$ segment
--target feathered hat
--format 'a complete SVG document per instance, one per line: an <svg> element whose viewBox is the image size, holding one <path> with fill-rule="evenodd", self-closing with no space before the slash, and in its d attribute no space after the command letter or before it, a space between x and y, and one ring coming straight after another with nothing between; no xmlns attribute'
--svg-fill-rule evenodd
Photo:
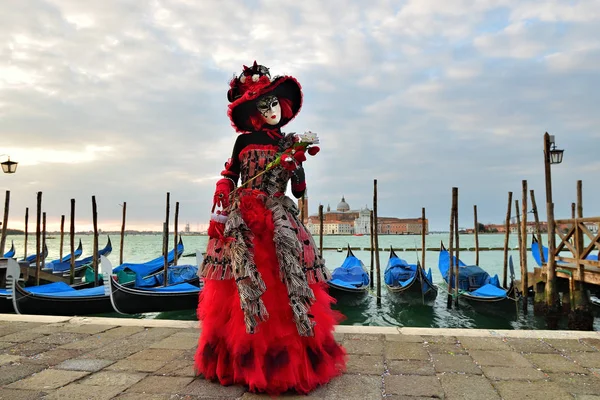
<svg viewBox="0 0 600 400"><path fill-rule="evenodd" d="M292 115L287 117L282 116L280 123L276 125L277 128L284 126L298 114L302 105L302 94L301 87L297 80L290 76L278 76L272 79L268 68L257 64L255 60L251 67L243 66L243 71L239 76L235 76L230 82L230 88L227 94L229 102L228 113L233 127L239 132L250 132L255 130L250 121L250 116L254 115L257 111L256 100L262 96L268 94L273 95L279 98L287 98L291 103L291 107Z"/></svg>

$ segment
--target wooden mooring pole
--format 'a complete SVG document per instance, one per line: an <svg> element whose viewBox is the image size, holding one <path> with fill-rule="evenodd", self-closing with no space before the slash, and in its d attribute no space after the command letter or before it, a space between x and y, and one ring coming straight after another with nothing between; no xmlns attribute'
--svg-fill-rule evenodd
<svg viewBox="0 0 600 400"><path fill-rule="evenodd" d="M455 255L456 259L454 264L455 270L454 276L455 284L454 290L455 292L454 304L457 310L459 307L459 256L460 246L459 239L458 206L458 188L454 188L453 192L454 214L454 229L456 245L455 249L456 249Z"/></svg>
<svg viewBox="0 0 600 400"><path fill-rule="evenodd" d="M65 219L65 215L61 215L60 230L60 240L59 255L59 259L62 263L63 256L64 236L64 229Z"/></svg>
<svg viewBox="0 0 600 400"><path fill-rule="evenodd" d="M508 272L508 253L510 230L510 224L512 204L512 192L508 192L508 203L505 224L504 252L503 269L503 284L502 284L504 288L508 288L507 278Z"/></svg>
<svg viewBox="0 0 600 400"><path fill-rule="evenodd" d="M373 222L375 226L374 233L375 257L376 265L377 287L377 298L376 302L379 307L381 304L381 279L380 264L379 253L378 234L378 230L379 226L378 224L377 201L377 179L375 179L374 182L373 207Z"/></svg>
<svg viewBox="0 0 600 400"><path fill-rule="evenodd" d="M72 285L74 284L75 260L74 254L75 250L75 199L71 199L70 204L70 255L71 253L70 262L70 284Z"/></svg>
<svg viewBox="0 0 600 400"><path fill-rule="evenodd" d="M27 258L28 252L27 253L28 237L28 225L29 213L29 209L30 208L26 207L25 215L24 236L24 259Z"/></svg>
<svg viewBox="0 0 600 400"><path fill-rule="evenodd" d="M40 239L41 233L41 218L42 210L41 212L42 204L42 192L37 192L37 204L36 227L36 260L35 279L36 285L39 285L40 276L40 269L41 263L40 265L41 237Z"/></svg>
<svg viewBox="0 0 600 400"><path fill-rule="evenodd" d="M478 224L477 205L474 205L474 229L475 249L475 265L479 265L479 247L478 228Z"/></svg>
<svg viewBox="0 0 600 400"><path fill-rule="evenodd" d="M421 253L422 265L423 271L426 271L426 237L427 231L426 216L426 212L424 207L422 208L421 225L421 241L422 249Z"/></svg>
<svg viewBox="0 0 600 400"><path fill-rule="evenodd" d="M124 240L125 233L126 219L126 202L123 202L122 209L123 207L122 216L122 222L120 236L120 250L119 261L119 265L122 265L123 263Z"/></svg>
<svg viewBox="0 0 600 400"><path fill-rule="evenodd" d="M455 189L457 188L452 188L452 198L450 218L450 225L449 229L450 231L448 252L449 256L449 262L447 289L447 308L452 310L452 291L454 268L454 259L453 255L454 241L454 215L454 207L456 199L455 196Z"/></svg>
<svg viewBox="0 0 600 400"><path fill-rule="evenodd" d="M94 286L96 287L98 284L99 261L98 250L98 224L97 205L95 196L92 196L92 206L93 228L93 258L94 280Z"/></svg>
<svg viewBox="0 0 600 400"><path fill-rule="evenodd" d="M163 277L164 281L163 282L163 286L168 286L168 238L169 228L168 230L170 207L170 194L171 193L167 192L166 199L166 211L165 220L163 228L163 246L164 262ZM177 254L174 256L177 257Z"/></svg>
<svg viewBox="0 0 600 400"><path fill-rule="evenodd" d="M176 202L175 208L174 221L174 252L175 256L173 265L177 265L177 261L178 235L178 228L179 208L179 202Z"/></svg>
<svg viewBox="0 0 600 400"><path fill-rule="evenodd" d="M370 288L373 289L374 287L374 248L375 247L374 242L374 229L373 210L371 210L370 213L370 259L371 263L370 268Z"/></svg>
<svg viewBox="0 0 600 400"><path fill-rule="evenodd" d="M41 265L41 269L45 269L45 249L47 248L46 241L46 212L42 212L42 250Z"/></svg>
<svg viewBox="0 0 600 400"><path fill-rule="evenodd" d="M5 196L4 214L3 219L2 228L0 238L0 256L4 255L5 251L5 246L7 234L7 227L9 214L10 196L10 192L11 191L7 190Z"/></svg>
<svg viewBox="0 0 600 400"><path fill-rule="evenodd" d="M521 228L522 247L521 254L521 268L522 274L521 279L523 291L523 303L522 305L524 314L527 315L528 305L528 291L529 287L527 270L528 272L527 261L528 256L527 247L527 226L528 204L527 200L528 192L528 187L527 180L522 180L522 219L520 228Z"/></svg>
<svg viewBox="0 0 600 400"><path fill-rule="evenodd" d="M319 206L319 254L322 260L323 256L323 230L324 226L323 219L323 206L321 203Z"/></svg>
<svg viewBox="0 0 600 400"><path fill-rule="evenodd" d="M538 249L542 266L546 262L543 251L543 246L541 232L541 227L536 200L535 199L535 194L533 188L530 192L530 195L532 206L536 227L536 233L535 233L538 243Z"/></svg>
<svg viewBox="0 0 600 400"><path fill-rule="evenodd" d="M522 258L523 258L522 251L523 253L523 242L521 226L521 219L519 207L519 201L515 199L514 205L515 203L516 221L516 228L518 241L520 265L521 285L520 289L523 297L524 303L526 299L526 293L527 289L524 285L523 276L526 272L523 268Z"/></svg>

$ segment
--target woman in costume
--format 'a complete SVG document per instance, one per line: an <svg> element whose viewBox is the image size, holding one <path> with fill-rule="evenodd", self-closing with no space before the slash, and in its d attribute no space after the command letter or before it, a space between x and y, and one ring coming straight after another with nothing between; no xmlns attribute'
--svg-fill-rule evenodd
<svg viewBox="0 0 600 400"><path fill-rule="evenodd" d="M222 385L243 384L251 391L275 394L291 391L307 393L345 371L346 351L334 341L333 328L340 315L331 309L332 298L327 293L326 284L329 274L310 234L298 217L299 212L294 201L284 194L290 180L293 197L300 198L304 193L306 186L302 162L306 160L305 151L314 156L319 149L314 144L319 143L315 135L283 134L280 129L297 115L302 105L301 85L291 76L271 77L268 68L255 64L230 81L228 114L235 130L240 133L234 146L232 156L221 173L223 177L217 182L209 233L208 251L200 270L205 284L200 296L198 319L203 322L195 361L196 371L207 379L218 380ZM224 209L215 213L215 206Z"/></svg>

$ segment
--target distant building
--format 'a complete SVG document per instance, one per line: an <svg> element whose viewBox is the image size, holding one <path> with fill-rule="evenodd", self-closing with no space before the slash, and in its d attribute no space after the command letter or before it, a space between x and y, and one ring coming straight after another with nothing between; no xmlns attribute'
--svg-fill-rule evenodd
<svg viewBox="0 0 600 400"><path fill-rule="evenodd" d="M323 233L327 235L333 235L370 234L370 222L371 210L367 207L356 210L352 210L343 195L341 200L337 205L334 212L329 205L323 215ZM425 232L428 233L428 220L426 219L424 225L421 218L403 219L392 217L378 217L377 229L379 234L420 234L424 226ZM320 234L320 223L318 214L307 216L305 223L311 234L316 235ZM308 207L308 199L305 197L304 201L299 201L298 205L300 209L305 208L305 215L308 215L307 211Z"/></svg>

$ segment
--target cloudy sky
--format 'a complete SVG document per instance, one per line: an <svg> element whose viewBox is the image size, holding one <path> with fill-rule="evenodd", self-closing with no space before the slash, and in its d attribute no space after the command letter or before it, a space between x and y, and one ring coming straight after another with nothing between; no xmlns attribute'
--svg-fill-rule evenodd
<svg viewBox="0 0 600 400"><path fill-rule="evenodd" d="M309 129L320 134L322 151L305 163L311 214L317 212L319 203L335 207L343 194L352 208L371 207L373 179L379 180L379 216L418 217L425 206L432 230L448 228L452 186L459 188L460 226L472 226L473 204L478 206L479 222L502 223L506 212L507 193L512 190L520 201L522 180L527 180L545 217L543 133L555 134L558 147L565 149L564 163L552 167L556 217L570 217L571 203L576 200L576 180L583 180L584 215L600 216L600 111L600 0L405 0L341 0L153 1L7 0L0 15L0 152L19 162L17 174L0 176L0 191L11 190L10 226L22 229L26 206L35 214L37 192L41 191L49 229L57 229L61 214L69 215L70 199L76 199L77 229L91 227L91 196L97 196L100 229L117 229L120 225L122 202L127 202L128 228L161 230L167 191L180 205L180 226L189 223L194 231L208 222L214 185L237 136L226 117L228 80L254 59L270 68L272 73L294 75L302 84L306 101L301 113L285 130L300 132Z"/></svg>

